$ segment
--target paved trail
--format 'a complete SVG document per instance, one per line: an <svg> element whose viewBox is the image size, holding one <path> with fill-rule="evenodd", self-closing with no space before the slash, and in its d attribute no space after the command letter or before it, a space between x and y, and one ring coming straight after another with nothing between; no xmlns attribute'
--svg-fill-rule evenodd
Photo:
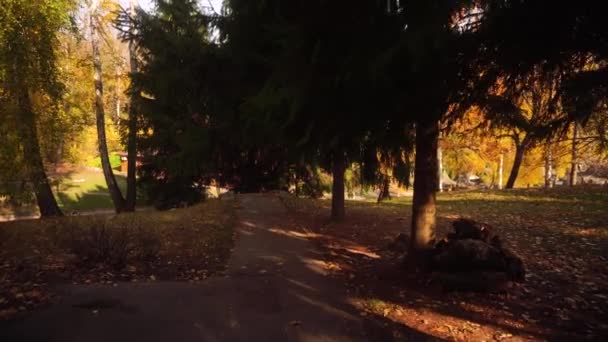
<svg viewBox="0 0 608 342"><path fill-rule="evenodd" d="M229 263L227 276L210 279L200 284L170 282L150 283L123 283L116 287L100 286L67 286L60 289L63 300L49 308L35 313L22 320L0 324L0 341L87 341L170 341L393 341L391 329L378 319L364 319L343 295L342 287L324 274L319 252L291 226L289 216L277 196L252 194L239 196L240 204L236 246ZM405 332L407 339L421 340L427 337L413 331Z"/></svg>

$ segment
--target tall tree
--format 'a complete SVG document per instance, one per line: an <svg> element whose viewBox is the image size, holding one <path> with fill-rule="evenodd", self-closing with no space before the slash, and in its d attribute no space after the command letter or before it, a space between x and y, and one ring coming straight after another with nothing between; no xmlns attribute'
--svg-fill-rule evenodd
<svg viewBox="0 0 608 342"><path fill-rule="evenodd" d="M409 256L415 265L420 265L433 247L435 240L436 212L436 192L438 188L438 176L439 170L437 157L439 133L439 123L447 114L455 109L463 96L471 72L468 70L467 55L472 43L473 31L460 30L457 14L467 8L468 2L450 1L416 1L398 2L394 15L401 19L399 37L387 54L392 62L392 66L388 71L392 78L398 92L394 94L392 101L401 101L401 114L415 124L415 133L416 137L414 171L414 194L412 210L411 233Z"/></svg>
<svg viewBox="0 0 608 342"><path fill-rule="evenodd" d="M596 42L608 39L608 29L604 23L601 3L594 1L583 1L572 3L558 3L548 0L531 1L503 0L485 0L479 2L480 14L476 21L476 28L480 42L475 61L483 74L474 87L478 90L490 87L499 79L506 92L517 93L517 89L523 90L521 84L531 76L541 74L552 75L558 72L564 76L556 90L567 116L561 123L563 129L573 121L584 122L606 102L608 85L608 51L604 45ZM597 67L585 68L591 63Z"/></svg>
<svg viewBox="0 0 608 342"><path fill-rule="evenodd" d="M99 153L103 172L110 196L113 202L116 212L121 212L125 210L125 201L119 188L112 170L109 157L106 138L105 115L103 98L104 92L103 85L102 66L100 50L101 15L99 14L101 0L92 0L89 10L89 23L92 52L94 79L95 95L95 108Z"/></svg>
<svg viewBox="0 0 608 342"><path fill-rule="evenodd" d="M431 119L427 120L420 120L416 122L416 150L414 176L414 193L412 209L412 215L410 249L410 253L413 258L411 261L418 262L423 259L431 248L435 241L436 215L436 192L438 188L438 179L437 175L439 169L437 155L439 132L438 121Z"/></svg>
<svg viewBox="0 0 608 342"><path fill-rule="evenodd" d="M133 86L130 92L129 114L128 121L127 144L127 190L125 206L125 211L135 211L137 193L136 188L136 172L137 150L137 102L139 94ZM128 40L129 52L130 70L131 74L135 74L138 69L137 50L135 40ZM129 9L130 16L137 16L138 0L130 0ZM136 34L134 26L131 22L130 28L134 36Z"/></svg>
<svg viewBox="0 0 608 342"><path fill-rule="evenodd" d="M249 70L249 75L259 70L256 66L244 67L238 58L229 60L227 56L238 56L246 60L246 54L230 54L231 46L224 43L222 52L211 39L209 33L213 19L203 13L194 0L158 0L155 13L148 13L138 10L136 17L125 13L120 17L118 27L122 30L123 38L136 44L140 61L137 72L131 74L132 81L131 90L147 96L139 96L135 102L138 116L138 128L147 134L137 135L137 149L145 161L145 166L139 169L140 177L139 181L144 187L148 201L160 208L168 208L184 202L189 203L199 200L205 187L211 184L234 187L238 191L247 190L245 183L262 182L261 177L270 177L277 165L273 160L267 163L261 148L243 142L254 134L264 136L266 131L254 131L249 135L244 132L249 122L246 116L241 117L241 104L249 86L256 83L253 77L245 77L241 70Z"/></svg>
<svg viewBox="0 0 608 342"><path fill-rule="evenodd" d="M396 20L387 16L385 3L372 1L351 5L345 1L317 1L295 1L288 4L265 2L256 4L230 1L231 9L239 5L254 11L259 7L265 7L266 11L256 10L268 17L257 19L257 26L266 27L263 22L273 22L278 24L268 27L265 36L278 41L278 47L270 59L271 72L264 87L257 97L266 101L265 111L273 113L276 121L286 121L282 130L288 144L299 148L307 156L320 159L321 164L333 175L331 217L340 221L345 215L344 194L344 172L347 164L358 161L360 143L371 131L376 132L386 128L386 114L379 99L383 96L378 81L382 76L374 74L373 67L380 49L387 49L391 37L395 37L398 32ZM235 13L240 13L243 8L238 8ZM376 113L376 118L369 113Z"/></svg>
<svg viewBox="0 0 608 342"><path fill-rule="evenodd" d="M544 184L545 188L549 188L553 187L554 172L553 167L553 156L552 145L550 141L545 145L544 158Z"/></svg>
<svg viewBox="0 0 608 342"><path fill-rule="evenodd" d="M340 151L336 151L332 159L332 200L331 217L335 220L343 220L345 217L345 180L346 162L344 152Z"/></svg>
<svg viewBox="0 0 608 342"><path fill-rule="evenodd" d="M579 124L576 122L574 122L573 127L572 147L571 150L571 166L569 176L569 185L572 186L576 185L577 180L577 176L579 164L578 157L578 145L579 141L578 140Z"/></svg>
<svg viewBox="0 0 608 342"><path fill-rule="evenodd" d="M503 188L503 173L504 157L504 153L501 153L499 158L498 175L498 189L502 190Z"/></svg>
<svg viewBox="0 0 608 342"><path fill-rule="evenodd" d="M549 74L544 75L536 74L528 80L526 86L527 90L522 93L519 103L523 115L516 119L511 128L513 133L510 136L513 140L516 150L513 165L508 179L506 185L507 189L513 188L526 152L531 147L536 143L556 133L552 129L554 124L559 118L561 114L557 89L559 86L559 77Z"/></svg>
<svg viewBox="0 0 608 342"><path fill-rule="evenodd" d="M57 38L58 32L69 24L68 15L72 7L72 2L59 0L41 3L16 0L6 0L0 8L0 88L4 88L0 100L15 108L15 120L20 142L23 147L23 159L26 164L26 173L32 184L41 216L45 217L62 215L53 194L45 171L37 128L37 116L32 97L38 94L48 96L55 101L61 96L61 87L58 81L56 61ZM49 110L53 110L52 104Z"/></svg>
<svg viewBox="0 0 608 342"><path fill-rule="evenodd" d="M38 206L42 217L55 216L61 216L62 213L58 206L53 194L46 174L39 144L39 139L36 126L36 116L32 104L28 87L20 80L14 79L17 98L19 113L16 120L18 125L20 134L23 144L23 153L30 161L27 169L34 189ZM20 61L21 64L26 61Z"/></svg>
<svg viewBox="0 0 608 342"><path fill-rule="evenodd" d="M484 102L485 115L498 136L511 139L515 149L512 167L505 188L510 189L514 187L527 151L542 141L562 132L559 128L567 116L562 109L559 89L562 78L559 71L547 72L538 67L533 70L515 86L503 87L504 82L499 82L494 91L497 95L493 95Z"/></svg>

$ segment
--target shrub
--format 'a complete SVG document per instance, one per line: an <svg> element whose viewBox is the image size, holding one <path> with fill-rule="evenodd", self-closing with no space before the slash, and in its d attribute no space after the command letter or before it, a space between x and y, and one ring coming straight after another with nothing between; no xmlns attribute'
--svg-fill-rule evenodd
<svg viewBox="0 0 608 342"><path fill-rule="evenodd" d="M110 164L112 169L116 169L120 168L121 164L121 160L119 155L115 153L110 153L109 156ZM89 166L100 168L102 167L100 157L94 157L87 160L86 163Z"/></svg>
<svg viewBox="0 0 608 342"><path fill-rule="evenodd" d="M86 221L87 227L82 227L73 221L69 224L66 242L68 250L76 256L77 262L84 265L101 263L116 269L122 269L130 260L151 260L157 256L161 247L161 242L157 233L150 229L145 229L134 220L127 221L123 219L94 217Z"/></svg>
<svg viewBox="0 0 608 342"><path fill-rule="evenodd" d="M136 232L136 247L135 251L137 254L137 258L144 261L150 261L156 259L158 256L162 247L161 240L158 233L152 231L148 231L142 228L138 228Z"/></svg>
<svg viewBox="0 0 608 342"><path fill-rule="evenodd" d="M322 197L324 192L331 192L331 176L323 172L318 168L308 168L304 177L303 178L303 183L301 187L301 191L302 195L313 198L318 198Z"/></svg>
<svg viewBox="0 0 608 342"><path fill-rule="evenodd" d="M147 201L159 210L166 210L174 208L190 206L203 200L205 191L204 188L188 184L184 184L179 182L164 182L157 180L150 182L142 179L140 182L145 190Z"/></svg>

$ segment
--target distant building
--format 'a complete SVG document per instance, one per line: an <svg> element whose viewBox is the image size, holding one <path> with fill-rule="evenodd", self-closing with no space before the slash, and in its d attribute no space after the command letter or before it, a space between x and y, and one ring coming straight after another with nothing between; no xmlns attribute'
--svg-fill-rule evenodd
<svg viewBox="0 0 608 342"><path fill-rule="evenodd" d="M478 176L474 174L470 174L464 173L459 175L458 175L455 182L457 187L473 187L478 186L482 184L482 179Z"/></svg>
<svg viewBox="0 0 608 342"><path fill-rule="evenodd" d="M585 168L585 169L578 173L579 181L580 184L608 184L608 165L592 164Z"/></svg>
<svg viewBox="0 0 608 342"><path fill-rule="evenodd" d="M118 152L117 154L120 158L121 163L120 166L120 172L125 173L127 173L128 165L128 153L126 152ZM136 164L136 168L142 165L143 161L143 156L140 154L137 155Z"/></svg>

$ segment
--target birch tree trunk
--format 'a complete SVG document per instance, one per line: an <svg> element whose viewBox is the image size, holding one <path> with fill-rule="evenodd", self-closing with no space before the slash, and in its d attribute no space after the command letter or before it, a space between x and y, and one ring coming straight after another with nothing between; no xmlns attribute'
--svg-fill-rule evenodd
<svg viewBox="0 0 608 342"><path fill-rule="evenodd" d="M443 169L442 164L442 150L439 146L437 149L438 169L438 191L441 192L443 191L442 178Z"/></svg>
<svg viewBox="0 0 608 342"><path fill-rule="evenodd" d="M502 152L500 155L498 173L498 189L503 189L503 171L504 159L504 155Z"/></svg>
<svg viewBox="0 0 608 342"><path fill-rule="evenodd" d="M545 188L551 188L553 184L552 180L553 178L553 172L552 167L553 163L552 152L550 144L548 144L547 147L545 154L544 176L545 180Z"/></svg>
<svg viewBox="0 0 608 342"><path fill-rule="evenodd" d="M92 53L94 73L95 101L96 122L98 138L98 145L102 168L108 189L115 208L116 212L120 212L124 211L125 202L117 183L111 167L108 153L105 128L105 116L103 98L102 66L99 45L99 19L98 14L99 4L100 0L93 0L90 10L89 22L90 26Z"/></svg>

